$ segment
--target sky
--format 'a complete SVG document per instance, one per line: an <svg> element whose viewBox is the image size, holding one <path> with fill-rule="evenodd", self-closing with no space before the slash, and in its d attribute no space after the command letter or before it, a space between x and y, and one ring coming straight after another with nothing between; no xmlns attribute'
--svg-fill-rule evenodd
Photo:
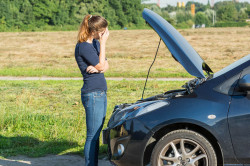
<svg viewBox="0 0 250 166"><path fill-rule="evenodd" d="M176 6L177 2L183 2L187 3L187 2L192 0L164 0L160 0L160 6L163 7L167 6L168 4L174 6ZM207 4L208 0L193 0L192 1L199 2L205 4ZM148 1L144 3L156 3L159 1L157 0L148 0ZM250 4L250 0L239 0L239 2L249 2ZM214 0L214 3L221 1L224 1L222 0ZM210 4L211 2L211 0L210 0Z"/></svg>

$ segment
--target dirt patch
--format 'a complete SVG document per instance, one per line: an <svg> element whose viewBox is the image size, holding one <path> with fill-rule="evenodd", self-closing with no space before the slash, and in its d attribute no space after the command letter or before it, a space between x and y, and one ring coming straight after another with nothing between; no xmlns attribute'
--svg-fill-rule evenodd
<svg viewBox="0 0 250 166"><path fill-rule="evenodd" d="M81 166L85 165L85 162L83 157L76 155L49 155L45 157L34 158L30 158L25 156L20 156L12 157L5 159L0 159L0 166ZM112 164L107 160L99 160L99 164L97 165L104 166L112 166Z"/></svg>

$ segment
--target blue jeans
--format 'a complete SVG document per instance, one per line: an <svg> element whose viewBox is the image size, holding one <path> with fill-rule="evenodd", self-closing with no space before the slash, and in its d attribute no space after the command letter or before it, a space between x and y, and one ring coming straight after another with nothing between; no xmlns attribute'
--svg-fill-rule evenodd
<svg viewBox="0 0 250 166"><path fill-rule="evenodd" d="M107 105L107 98L106 91L97 91L95 92L85 93L81 93L81 97L83 105L85 109L86 115L87 136L84 148L85 162L86 166L98 166L98 162L99 142L99 137L105 120Z"/></svg>

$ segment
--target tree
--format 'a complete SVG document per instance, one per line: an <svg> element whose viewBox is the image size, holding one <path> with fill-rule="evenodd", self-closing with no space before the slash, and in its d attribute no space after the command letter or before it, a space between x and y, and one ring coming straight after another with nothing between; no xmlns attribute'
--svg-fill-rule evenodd
<svg viewBox="0 0 250 166"><path fill-rule="evenodd" d="M5 17L2 17L0 20L0 31L5 31L6 29L6 24Z"/></svg>
<svg viewBox="0 0 250 166"><path fill-rule="evenodd" d="M127 23L127 20L124 14L121 2L116 0L109 0L110 4L110 6L114 9L115 9L116 16L118 17L117 22L117 23L120 27L124 27Z"/></svg>
<svg viewBox="0 0 250 166"><path fill-rule="evenodd" d="M249 5L248 3L246 12L248 16L249 19L250 15L250 3Z"/></svg>
<svg viewBox="0 0 250 166"><path fill-rule="evenodd" d="M202 12L198 12L195 16L195 24L197 25L208 24L208 19L206 15Z"/></svg>
<svg viewBox="0 0 250 166"><path fill-rule="evenodd" d="M177 23L180 23L185 22L189 20L192 20L193 18L192 14L190 13L192 12L188 12L182 11L181 10L177 12L176 15Z"/></svg>
<svg viewBox="0 0 250 166"><path fill-rule="evenodd" d="M168 11L170 13L177 10L177 7L169 5L166 6L168 7L162 8L162 11Z"/></svg>
<svg viewBox="0 0 250 166"><path fill-rule="evenodd" d="M205 24L210 25L211 25L213 21L213 15L215 14L214 10L210 9L208 9L204 12L208 20L209 21Z"/></svg>
<svg viewBox="0 0 250 166"><path fill-rule="evenodd" d="M79 7L76 9L76 13L75 14L76 20L77 22L81 22L83 20L84 16L88 14L88 10L86 4L87 3L80 2L77 6Z"/></svg>
<svg viewBox="0 0 250 166"><path fill-rule="evenodd" d="M134 1L128 0L120 0L121 2L121 3L125 17L127 17L128 24L133 24L139 26L144 24L144 21L141 15L141 14L143 10L143 8L141 4L141 0L132 0Z"/></svg>
<svg viewBox="0 0 250 166"><path fill-rule="evenodd" d="M234 21L238 19L238 16L237 11L234 5L234 3L230 2L226 3L225 5L221 6L218 7L217 15L217 19L220 21Z"/></svg>
<svg viewBox="0 0 250 166"><path fill-rule="evenodd" d="M210 0L208 0L207 6L208 10L211 6L210 3Z"/></svg>
<svg viewBox="0 0 250 166"><path fill-rule="evenodd" d="M157 13L173 25L179 27L190 27L194 20L190 13L190 7L193 2L196 6L196 13L200 11L205 12L207 19L206 26L211 20L211 10L206 9L210 7L201 3L191 1L186 4L186 9L177 10L177 8L169 5L163 9L155 5L149 5L141 4L141 0L0 0L0 31L13 30L22 30L22 31L50 29L62 29L70 27L74 31L86 14L100 15L106 18L111 29L114 28L119 29L123 27L138 27L145 26L145 22L141 15L144 7L149 8ZM214 8L217 12L218 20L229 21L242 20L242 21L249 17L250 11L250 5L246 2L242 3L222 2L216 3ZM202 20L204 15L198 14L196 20ZM209 4L210 0L208 0L208 4Z"/></svg>
<svg viewBox="0 0 250 166"><path fill-rule="evenodd" d="M20 8L20 11L22 15L22 23L27 25L28 24L33 24L33 23L35 19L33 12L33 8L29 1L30 0L24 0Z"/></svg>
<svg viewBox="0 0 250 166"><path fill-rule="evenodd" d="M238 19L244 21L246 21L244 20L248 18L247 9L247 8L241 8L239 12L239 14Z"/></svg>

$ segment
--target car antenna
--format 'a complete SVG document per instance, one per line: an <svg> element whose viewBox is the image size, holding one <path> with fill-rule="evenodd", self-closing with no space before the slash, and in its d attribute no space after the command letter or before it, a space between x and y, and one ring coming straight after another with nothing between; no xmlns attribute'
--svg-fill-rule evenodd
<svg viewBox="0 0 250 166"><path fill-rule="evenodd" d="M156 59L158 51L160 46L161 41L161 37L160 39L156 53L153 61L148 71L147 77L145 83L143 91L141 100L143 100L144 93L146 86L148 78L151 68L153 65Z"/></svg>

